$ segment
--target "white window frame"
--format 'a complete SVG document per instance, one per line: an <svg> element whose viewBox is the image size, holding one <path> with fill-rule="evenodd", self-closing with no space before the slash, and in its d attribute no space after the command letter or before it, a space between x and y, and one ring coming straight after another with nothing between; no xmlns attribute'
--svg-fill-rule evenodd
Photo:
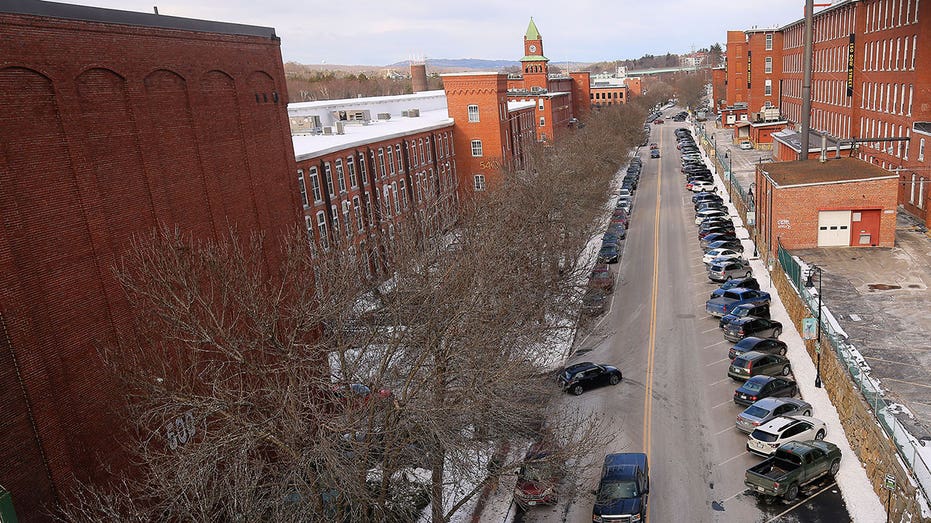
<svg viewBox="0 0 931 523"><path fill-rule="evenodd" d="M347 190L346 183L343 166L342 159L335 159L335 168L339 190L340 190L340 193L345 193Z"/></svg>
<svg viewBox="0 0 931 523"><path fill-rule="evenodd" d="M767 33L765 36L765 50L772 50L773 48L773 43L774 37L773 33Z"/></svg>
<svg viewBox="0 0 931 523"><path fill-rule="evenodd" d="M349 174L350 188L358 188L358 180L355 168L354 156L348 156L346 159L346 166Z"/></svg>
<svg viewBox="0 0 931 523"><path fill-rule="evenodd" d="M471 104L467 106L468 118L468 122L473 123L480 122L479 106L475 104Z"/></svg>
<svg viewBox="0 0 931 523"><path fill-rule="evenodd" d="M320 185L319 176L317 167L309 167L308 171L311 184L311 190L315 203L318 203L322 201L322 193Z"/></svg>
<svg viewBox="0 0 931 523"><path fill-rule="evenodd" d="M773 71L773 59L771 56L767 56L764 60L764 73L771 74Z"/></svg>
<svg viewBox="0 0 931 523"><path fill-rule="evenodd" d="M336 195L334 185L331 168L329 162L324 162L324 174L325 180L327 187L328 193L331 197Z"/></svg>
<svg viewBox="0 0 931 523"><path fill-rule="evenodd" d="M542 115L539 119L539 126L541 127L545 127L545 117L542 117Z"/></svg>
<svg viewBox="0 0 931 523"><path fill-rule="evenodd" d="M304 177L304 172L302 169L298 169L298 181L302 204L303 208L309 208L309 202Z"/></svg>
<svg viewBox="0 0 931 523"><path fill-rule="evenodd" d="M483 157L483 145L482 140L478 139L472 139L471 142L471 147L472 157Z"/></svg>
<svg viewBox="0 0 931 523"><path fill-rule="evenodd" d="M475 174L473 177L473 188L475 192L482 192L487 189L485 176L482 174Z"/></svg>
<svg viewBox="0 0 931 523"><path fill-rule="evenodd" d="M326 218L324 211L317 211L317 228L319 236L319 241L323 249L327 250L329 247Z"/></svg>

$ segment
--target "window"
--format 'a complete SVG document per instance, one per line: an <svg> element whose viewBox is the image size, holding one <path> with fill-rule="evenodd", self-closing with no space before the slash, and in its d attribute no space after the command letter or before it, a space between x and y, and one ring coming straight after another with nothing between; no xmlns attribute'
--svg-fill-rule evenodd
<svg viewBox="0 0 931 523"><path fill-rule="evenodd" d="M395 151L397 163L397 170L400 174L404 172L403 165L403 158L401 152L401 147L398 143L395 147Z"/></svg>
<svg viewBox="0 0 931 523"><path fill-rule="evenodd" d="M419 151L419 156L422 164L426 162L426 156L424 150L424 144L422 139L420 139L419 141L418 139Z"/></svg>
<svg viewBox="0 0 931 523"><path fill-rule="evenodd" d="M764 93L767 97L772 95L772 80L768 79L766 79L764 83Z"/></svg>
<svg viewBox="0 0 931 523"><path fill-rule="evenodd" d="M774 34L770 33L765 35L765 50L772 50L773 48L773 35Z"/></svg>
<svg viewBox="0 0 931 523"><path fill-rule="evenodd" d="M346 158L347 164L347 169L349 174L350 186L353 188L358 187L358 182L355 169L354 158L350 156Z"/></svg>
<svg viewBox="0 0 931 523"><path fill-rule="evenodd" d="M919 141L918 157L917 160L921 162L922 161L924 161L925 149L925 138L921 138Z"/></svg>
<svg viewBox="0 0 931 523"><path fill-rule="evenodd" d="M385 186L383 196L383 213L385 217L391 217L390 196L390 186Z"/></svg>
<svg viewBox="0 0 931 523"><path fill-rule="evenodd" d="M311 246L311 252L314 252L313 246L314 242L314 234L313 219L309 216L305 216L305 226L308 240Z"/></svg>
<svg viewBox="0 0 931 523"><path fill-rule="evenodd" d="M545 127L545 117L540 117L539 122L539 126L541 127Z"/></svg>
<svg viewBox="0 0 931 523"><path fill-rule="evenodd" d="M432 155L432 151L430 145L430 138L428 137L424 139L425 147L426 145L427 162L432 162L433 160Z"/></svg>
<svg viewBox="0 0 931 523"><path fill-rule="evenodd" d="M468 105L468 122L480 122L479 111L479 105Z"/></svg>
<svg viewBox="0 0 931 523"><path fill-rule="evenodd" d="M317 225L319 240L321 245L324 250L329 248L328 241L327 228L325 214L322 210L317 213Z"/></svg>
<svg viewBox="0 0 931 523"><path fill-rule="evenodd" d="M772 73L773 60L772 57L767 56L766 58L765 56L764 68L764 72L767 73Z"/></svg>
<svg viewBox="0 0 931 523"><path fill-rule="evenodd" d="M298 180L299 190L301 197L302 204L304 208L308 208L309 204L304 178L304 174L303 170L298 170Z"/></svg>
<svg viewBox="0 0 931 523"><path fill-rule="evenodd" d="M399 182L399 188L401 195L402 203L404 210L408 210L408 197L406 189L406 183L404 179Z"/></svg>
<svg viewBox="0 0 931 523"><path fill-rule="evenodd" d="M362 217L360 200L358 196L353 196L353 210L357 225L357 230L362 233L363 227L363 217Z"/></svg>
<svg viewBox="0 0 931 523"><path fill-rule="evenodd" d="M324 173L325 179L327 186L329 196L335 196L335 193L330 165L327 161L324 165Z"/></svg>
<svg viewBox="0 0 931 523"><path fill-rule="evenodd" d="M346 192L346 184L343 167L342 159L337 159L335 162L335 167L338 185L341 193Z"/></svg>
<svg viewBox="0 0 931 523"><path fill-rule="evenodd" d="M482 157L483 155L482 140L471 140L472 157Z"/></svg>
<svg viewBox="0 0 931 523"><path fill-rule="evenodd" d="M351 233L350 210L350 201L342 201L343 211L343 216L345 232L346 237L349 238L351 237Z"/></svg>
<svg viewBox="0 0 931 523"><path fill-rule="evenodd" d="M332 227L333 232L334 230L334 240L338 242L339 226L339 220L338 209L336 205L331 205Z"/></svg>
<svg viewBox="0 0 931 523"><path fill-rule="evenodd" d="M540 98L538 102L538 109L542 111L543 109L544 111L544 99L542 98Z"/></svg>
<svg viewBox="0 0 931 523"><path fill-rule="evenodd" d="M373 212L371 203L370 194L364 194L363 198L365 209L365 213L368 219L368 223L371 227L374 222Z"/></svg>
<svg viewBox="0 0 931 523"><path fill-rule="evenodd" d="M385 162L384 156L384 152L383 148L378 148L378 166L380 177L383 178L386 176Z"/></svg>
<svg viewBox="0 0 931 523"><path fill-rule="evenodd" d="M486 187L485 176L477 173L474 177L474 191L478 192L485 191Z"/></svg>
<svg viewBox="0 0 931 523"><path fill-rule="evenodd" d="M359 153L359 172L362 180L362 184L365 185L367 184L367 175L365 157L365 153Z"/></svg>
<svg viewBox="0 0 931 523"><path fill-rule="evenodd" d="M909 201L910 205L915 203L916 181L917 175L913 173L911 177L910 192Z"/></svg>
<svg viewBox="0 0 931 523"><path fill-rule="evenodd" d="M312 195L314 199L314 202L318 202L322 201L322 196L319 179L318 172L316 167L311 167L309 171L311 186Z"/></svg>
<svg viewBox="0 0 931 523"><path fill-rule="evenodd" d="M394 205L395 215L399 215L401 211L399 198L398 197L398 186L397 182L393 182L391 185L392 198L394 201Z"/></svg>
<svg viewBox="0 0 931 523"><path fill-rule="evenodd" d="M393 148L389 145L387 148L387 161L390 172L390 174L394 175L396 171L395 169Z"/></svg>

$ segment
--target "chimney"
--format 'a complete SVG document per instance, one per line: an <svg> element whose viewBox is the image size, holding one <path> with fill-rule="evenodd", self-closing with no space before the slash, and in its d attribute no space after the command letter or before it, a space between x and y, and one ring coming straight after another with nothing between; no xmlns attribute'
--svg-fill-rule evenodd
<svg viewBox="0 0 931 523"><path fill-rule="evenodd" d="M827 144L827 132L823 132L821 136L820 160L820 163L824 163L826 160L827 150L826 152Z"/></svg>
<svg viewBox="0 0 931 523"><path fill-rule="evenodd" d="M425 65L425 61L418 61L416 62L412 61L410 67L410 72L412 80L412 90L414 93L426 91L427 89L427 79Z"/></svg>

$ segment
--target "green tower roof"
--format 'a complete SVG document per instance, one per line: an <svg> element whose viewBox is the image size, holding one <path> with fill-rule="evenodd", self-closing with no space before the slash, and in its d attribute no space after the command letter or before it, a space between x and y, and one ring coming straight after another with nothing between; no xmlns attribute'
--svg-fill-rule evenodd
<svg viewBox="0 0 931 523"><path fill-rule="evenodd" d="M525 39L530 40L537 40L541 39L539 32L534 22L532 16L525 35Z"/></svg>

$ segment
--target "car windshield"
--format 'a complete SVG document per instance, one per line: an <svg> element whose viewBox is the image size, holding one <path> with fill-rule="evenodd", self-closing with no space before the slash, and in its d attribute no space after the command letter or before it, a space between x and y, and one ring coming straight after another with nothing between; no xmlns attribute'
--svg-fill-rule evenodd
<svg viewBox="0 0 931 523"><path fill-rule="evenodd" d="M614 481L602 483L597 495L596 503L610 503L616 500L633 498L639 496L636 481Z"/></svg>
<svg viewBox="0 0 931 523"><path fill-rule="evenodd" d="M762 388L762 383L758 382L748 381L743 385L743 389L749 392L759 392Z"/></svg>
<svg viewBox="0 0 931 523"><path fill-rule="evenodd" d="M777 435L757 429L751 433L751 437L763 442L767 442L767 443L776 441L778 439Z"/></svg>
<svg viewBox="0 0 931 523"><path fill-rule="evenodd" d="M751 406L744 411L745 415L753 417L762 419L767 417L771 413L767 410L757 406Z"/></svg>

